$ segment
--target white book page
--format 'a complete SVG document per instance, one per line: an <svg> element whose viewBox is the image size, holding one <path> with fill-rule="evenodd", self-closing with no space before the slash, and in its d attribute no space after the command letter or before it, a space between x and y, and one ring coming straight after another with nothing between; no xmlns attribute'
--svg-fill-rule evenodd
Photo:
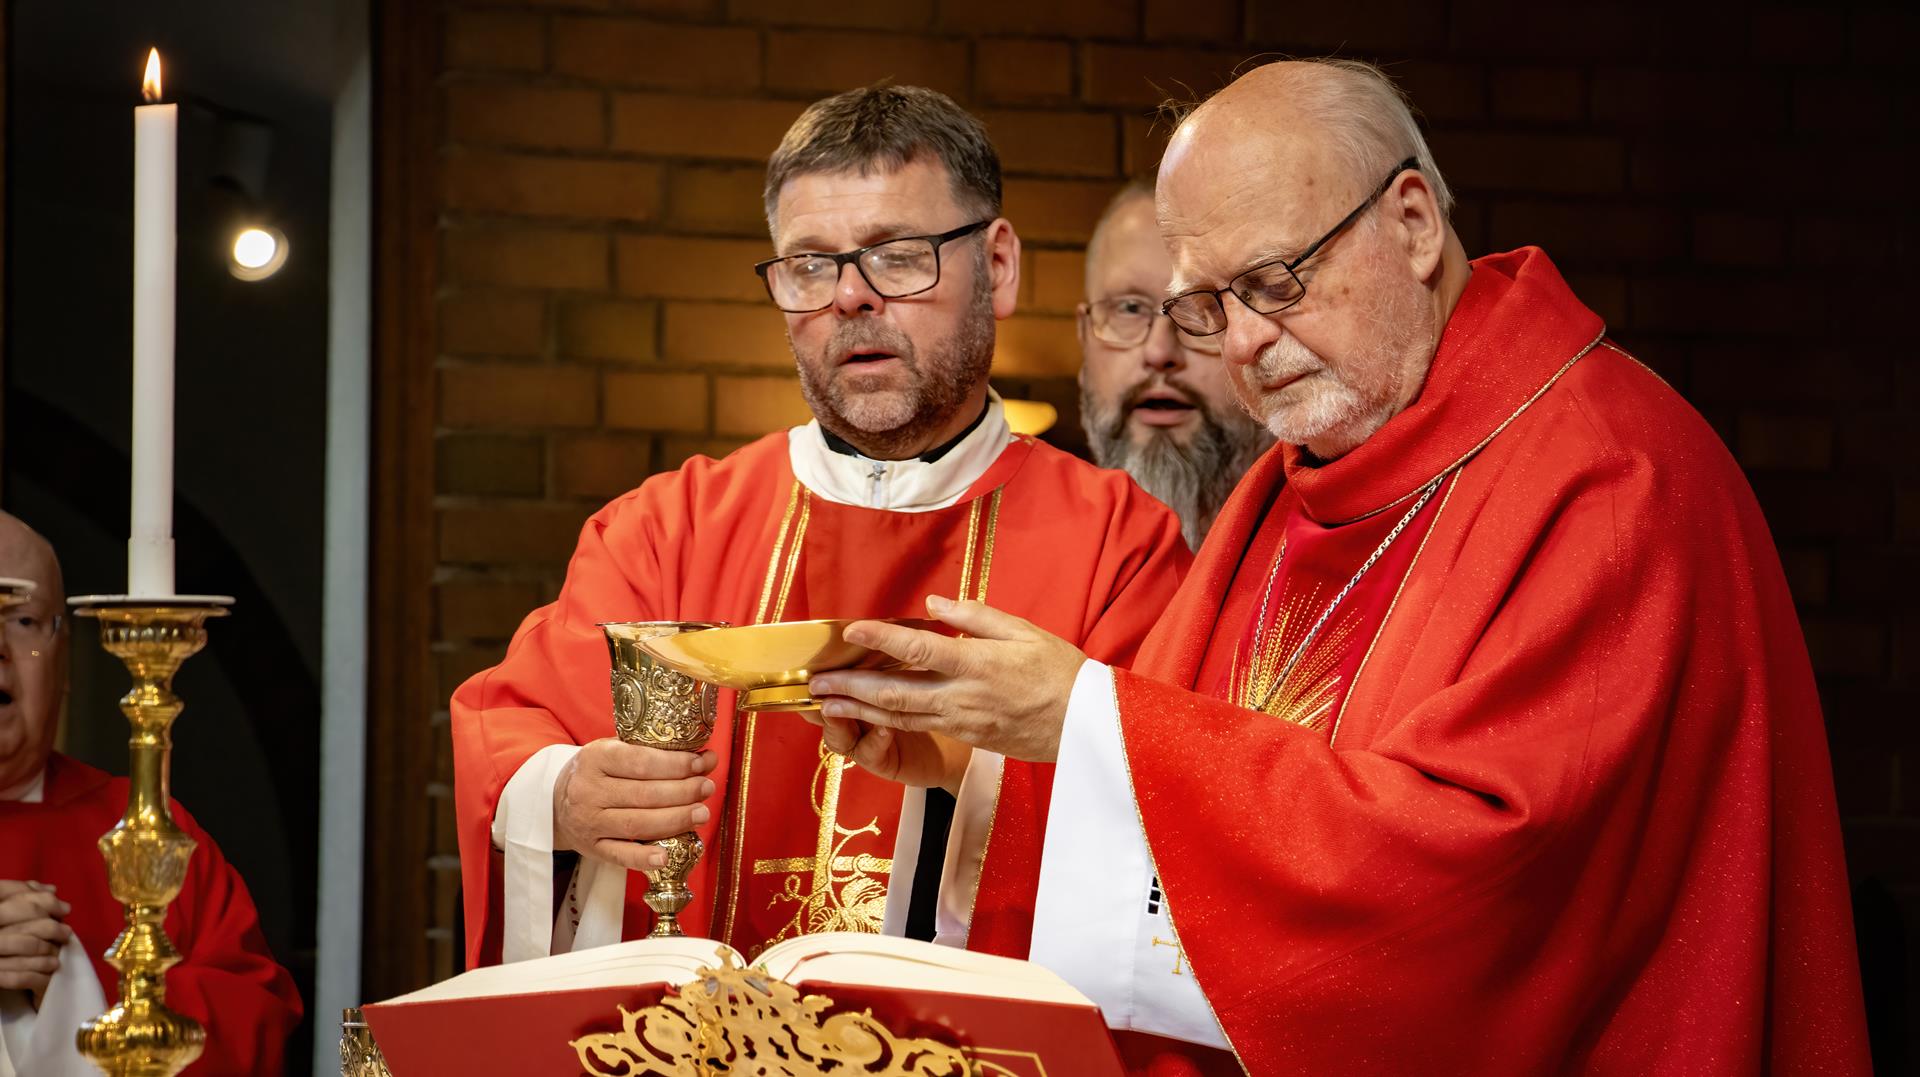
<svg viewBox="0 0 1920 1077"><path fill-rule="evenodd" d="M711 939L686 937L633 940L618 944L473 970L414 992L387 1001L398 1004L500 996L599 987L665 983L680 985L695 979L700 969L720 965L722 951L740 956L728 946Z"/></svg>
<svg viewBox="0 0 1920 1077"><path fill-rule="evenodd" d="M869 985L1092 1007L1091 1000L1054 973L1027 962L897 937L857 933L824 933L796 938L767 949L758 962L773 976L797 985L818 982Z"/></svg>

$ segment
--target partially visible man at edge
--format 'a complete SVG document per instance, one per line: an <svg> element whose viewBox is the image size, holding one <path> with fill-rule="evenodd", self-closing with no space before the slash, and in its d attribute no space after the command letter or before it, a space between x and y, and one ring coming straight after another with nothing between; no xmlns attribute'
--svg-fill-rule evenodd
<svg viewBox="0 0 1920 1077"><path fill-rule="evenodd" d="M103 957L125 924L124 909L112 896L96 840L118 822L126 810L129 784L52 749L68 683L65 597L59 564L51 545L17 518L0 512L0 577L30 580L37 586L26 602L0 611L0 1076L78 1077L99 1072L74 1047L79 1024L104 1012L119 975ZM303 1010L289 973L273 959L259 930L257 913L242 879L186 811L174 801L173 818L196 844L181 893L168 907L164 927L182 958L166 975L167 1005L200 1023L209 1034L201 1057L184 1071L186 1077L281 1073L286 1039Z"/></svg>
<svg viewBox="0 0 1920 1077"><path fill-rule="evenodd" d="M823 930L914 932L1002 952L1025 951L1051 767L1001 767L1000 757L926 739L878 764L882 772L955 794L950 838L922 798L822 751L819 730L790 715L721 714L708 751L666 753L613 740L606 650L596 621L717 620L741 624L828 617L917 615L927 590L960 591L1010 607L1108 660L1127 664L1189 562L1174 516L1127 479L1010 432L988 381L997 321L1015 309L1020 241L1001 214L1000 164L982 125L944 96L918 87L882 86L851 91L811 105L769 160L764 200L776 257L755 267L782 311L813 423L770 435L718 461L699 457L614 501L587 521L558 600L529 614L500 665L471 677L451 700L469 963L511 960L645 935L644 869L662 855L635 842L696 829L709 849L690 874L696 900L679 918L689 934L713 936L752 956L774 941ZM558 915L553 911L553 852L580 854ZM1020 897L974 902L976 887Z"/></svg>
<svg viewBox="0 0 1920 1077"><path fill-rule="evenodd" d="M1154 214L1153 181L1144 179L1129 182L1108 205L1095 228L1086 251L1085 299L1077 308L1076 327L1084 361L1079 374L1081 421L1097 464L1127 471L1145 490L1176 511L1188 545L1197 551L1218 511L1243 474L1274 439L1234 398L1216 338L1184 335L1159 310L1172 269Z"/></svg>
<svg viewBox="0 0 1920 1077"><path fill-rule="evenodd" d="M1235 1061L1254 1074L1866 1074L1870 1066L1839 826L1818 698L1795 611L1766 524L1739 467L1698 413L1616 345L1537 247L1468 260L1448 222L1448 191L1400 92L1377 68L1322 60L1257 67L1190 114L1161 163L1157 211L1175 267L1167 310L1186 332L1219 336L1236 392L1280 439L1229 500L1183 588L1129 673L985 604L931 599L928 608L973 638L956 639L866 621L847 632L937 675L846 671L815 677L831 745L857 755L937 732L1019 760L1057 761L1030 955L1087 991L1115 1024L1193 1042L1167 1069Z"/></svg>

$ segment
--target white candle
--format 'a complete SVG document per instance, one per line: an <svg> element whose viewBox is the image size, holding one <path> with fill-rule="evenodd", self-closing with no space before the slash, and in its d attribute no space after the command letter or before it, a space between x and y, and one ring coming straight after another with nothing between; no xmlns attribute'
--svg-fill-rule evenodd
<svg viewBox="0 0 1920 1077"><path fill-rule="evenodd" d="M153 103L160 99L159 56L151 51L142 90L147 104L134 109L135 145L131 536L129 544L129 595L166 597L175 591L172 527L174 375L174 302L175 294L177 105Z"/></svg>

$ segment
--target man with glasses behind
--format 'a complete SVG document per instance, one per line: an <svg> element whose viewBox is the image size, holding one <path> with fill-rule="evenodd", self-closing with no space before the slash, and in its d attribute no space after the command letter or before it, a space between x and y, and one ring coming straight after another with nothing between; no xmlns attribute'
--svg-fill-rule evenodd
<svg viewBox="0 0 1920 1077"><path fill-rule="evenodd" d="M1135 180L1114 197L1097 224L1086 251L1086 300L1077 308L1077 327L1084 360L1079 374L1081 419L1097 463L1127 471L1142 487L1177 512L1187 544L1197 550L1218 511L1252 461L1274 441L1234 398L1216 337L1181 334L1159 310L1172 269L1155 219L1152 180Z"/></svg>
<svg viewBox="0 0 1920 1077"><path fill-rule="evenodd" d="M1174 133L1158 174L1158 214L1174 267L1166 313L1188 334L1217 337L1236 393L1280 440L1231 498L1184 587L1129 671L1098 662L986 604L930 602L963 639L867 622L846 636L916 660L926 673L824 673L810 685L834 720L898 726L892 740L938 732L1018 760L1057 761L1030 954L1099 1001L1111 1024L1232 1050L1253 1074L1865 1074L1869 1064L1844 862L1819 702L1792 601L1766 523L1739 468L1701 415L1618 346L1537 247L1469 259L1448 221L1449 192L1406 102L1386 75L1365 64L1321 60L1259 66L1190 114Z"/></svg>
<svg viewBox="0 0 1920 1077"><path fill-rule="evenodd" d="M701 457L615 501L588 521L558 600L527 617L500 666L477 675L455 693L452 715L470 963L511 960L645 935L650 915L639 899L657 851L633 842L697 830L708 850L690 875L697 901L679 916L688 933L722 939L749 955L794 935L830 930L907 932L1024 956L1051 768L1013 764L955 743L916 737L862 769L822 749L820 731L790 714L723 713L707 752L659 752L613 740L606 651L595 622L674 619L757 623L818 618L920 616L927 593L961 593L998 603L1109 660L1124 664L1172 594L1188 559L1175 517L1127 479L1010 432L988 381L997 319L1011 315L1019 281L1020 241L1001 211L999 161L980 123L935 91L882 85L819 101L795 123L769 161L764 197L774 256L751 268L783 313L813 423L764 438L718 462ZM951 837L939 793L921 796L886 778L951 794ZM974 901L982 882L1013 899Z"/></svg>
<svg viewBox="0 0 1920 1077"><path fill-rule="evenodd" d="M28 580L35 588L23 603L0 609L0 1077L81 1077L99 1072L74 1047L79 1024L104 1012L118 975L104 955L126 923L124 908L114 899L96 840L118 822L128 806L128 783L53 750L56 729L67 693L68 632L60 567L51 545L17 518L0 512L0 578ZM207 1029L207 1046L185 1074L280 1074L286 1040L302 1009L290 976L272 957L259 930L257 913L243 881L206 832L175 802L173 818L196 844L179 897L168 906L164 927L182 959L166 973L167 1004Z"/></svg>

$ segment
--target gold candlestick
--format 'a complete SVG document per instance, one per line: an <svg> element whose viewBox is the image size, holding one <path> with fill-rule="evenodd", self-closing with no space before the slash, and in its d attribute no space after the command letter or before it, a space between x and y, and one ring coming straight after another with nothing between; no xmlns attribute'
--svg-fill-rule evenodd
<svg viewBox="0 0 1920 1077"><path fill-rule="evenodd" d="M715 727L717 695L715 688L662 665L640 646L642 640L725 627L724 622L616 622L600 624L609 646L616 735L623 741L669 751L697 751L705 746ZM695 832L690 831L648 843L666 851L666 865L645 872L650 884L644 900L656 916L649 937L675 937L683 935L676 916L693 897L685 878L704 851L704 845Z"/></svg>
<svg viewBox="0 0 1920 1077"><path fill-rule="evenodd" d="M106 1013L83 1024L76 1036L78 1051L111 1077L172 1077L202 1054L206 1032L198 1023L165 1007L165 974L181 957L162 927L167 906L178 896L196 843L176 826L169 807L171 726L183 706L172 690L172 678L184 660L205 646L207 618L224 616L231 599L203 596L136 597L89 596L72 600L77 613L100 620L102 645L128 667L135 684L119 703L131 726L129 796L126 814L98 843L107 864L111 894L126 907L126 925L105 956L120 973L120 999Z"/></svg>

